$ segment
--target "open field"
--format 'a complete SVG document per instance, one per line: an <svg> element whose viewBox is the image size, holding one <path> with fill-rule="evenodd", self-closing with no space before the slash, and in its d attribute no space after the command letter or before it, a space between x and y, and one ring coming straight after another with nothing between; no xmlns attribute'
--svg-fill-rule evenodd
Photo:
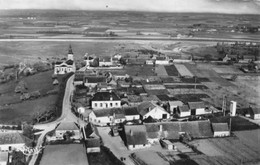
<svg viewBox="0 0 260 165"><path fill-rule="evenodd" d="M5 107L2 107L0 110L0 123L11 124L17 124L22 121L32 122L32 117L39 112L39 113L54 109L57 97L57 95L50 95L45 97L44 97L34 100L30 100L15 104Z"/></svg>
<svg viewBox="0 0 260 165"><path fill-rule="evenodd" d="M260 162L259 153L259 148L255 147L254 148L250 146L242 141L236 138L230 137L226 138L217 138L213 139L197 140L190 142L190 144L194 145L197 149L206 155L211 156L223 156L226 158L226 162L223 164L240 164L242 161L243 165L245 163L258 163ZM225 160L224 158L222 161Z"/></svg>
<svg viewBox="0 0 260 165"><path fill-rule="evenodd" d="M88 161L85 148L83 145L84 144L66 144L62 145L48 145L45 147L43 156L40 162L40 165L64 165L88 165Z"/></svg>

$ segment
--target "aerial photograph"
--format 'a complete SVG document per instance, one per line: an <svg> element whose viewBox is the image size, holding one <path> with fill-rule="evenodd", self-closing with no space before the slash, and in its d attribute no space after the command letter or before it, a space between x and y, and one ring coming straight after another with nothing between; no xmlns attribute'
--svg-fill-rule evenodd
<svg viewBox="0 0 260 165"><path fill-rule="evenodd" d="M0 0L0 165L260 165L260 0L56 0Z"/></svg>

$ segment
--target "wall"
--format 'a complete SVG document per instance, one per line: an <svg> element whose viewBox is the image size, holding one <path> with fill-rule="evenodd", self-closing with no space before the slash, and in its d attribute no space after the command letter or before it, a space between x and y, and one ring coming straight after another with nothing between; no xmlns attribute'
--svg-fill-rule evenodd
<svg viewBox="0 0 260 165"><path fill-rule="evenodd" d="M98 117L98 119L92 111L89 115L89 121L94 124L97 125L101 126L105 126L108 124L106 123L110 123L113 121L111 120L110 119L110 118L106 116L104 117Z"/></svg>
<svg viewBox="0 0 260 165"><path fill-rule="evenodd" d="M129 116L125 116L126 120L128 121L135 120L139 120L140 119L140 115L133 115Z"/></svg>
<svg viewBox="0 0 260 165"><path fill-rule="evenodd" d="M196 115L200 115L205 114L205 108L200 108L196 109Z"/></svg>
<svg viewBox="0 0 260 165"><path fill-rule="evenodd" d="M253 119L256 119L254 120L259 119L260 119L260 114L254 114Z"/></svg>
<svg viewBox="0 0 260 165"><path fill-rule="evenodd" d="M184 117L191 116L191 111L187 111L189 112L180 112L179 117Z"/></svg>
<svg viewBox="0 0 260 165"><path fill-rule="evenodd" d="M145 147L142 143L141 145L135 145L135 147L132 146L134 145L128 145L128 149L131 150L141 149L150 147L152 145L148 144L145 144Z"/></svg>
<svg viewBox="0 0 260 165"><path fill-rule="evenodd" d="M115 101L111 100L113 101L92 101L91 105L93 109L101 109L110 108L121 107L121 103L120 99L119 101Z"/></svg>
<svg viewBox="0 0 260 165"><path fill-rule="evenodd" d="M87 153L93 153L100 152L100 147L94 147L90 148L87 148Z"/></svg>
<svg viewBox="0 0 260 165"><path fill-rule="evenodd" d="M221 132L214 132L214 137L219 137L230 136L230 132L228 131L223 131Z"/></svg>
<svg viewBox="0 0 260 165"><path fill-rule="evenodd" d="M26 145L24 143L21 143L17 144L1 144L0 147L0 151L4 152L9 150L9 146L13 147L12 148L12 150L17 149L21 149Z"/></svg>

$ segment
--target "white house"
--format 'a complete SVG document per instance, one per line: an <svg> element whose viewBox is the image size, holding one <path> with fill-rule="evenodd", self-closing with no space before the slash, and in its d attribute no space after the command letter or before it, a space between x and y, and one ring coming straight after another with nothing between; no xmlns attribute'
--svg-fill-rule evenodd
<svg viewBox="0 0 260 165"><path fill-rule="evenodd" d="M58 140L63 140L65 135L66 135L66 133L70 132L74 134L71 138L70 136L71 139L79 140L81 138L80 133L79 127L78 124L77 124L73 122L61 122L57 127L55 131L55 138Z"/></svg>
<svg viewBox="0 0 260 165"><path fill-rule="evenodd" d="M142 119L145 119L149 117L150 116L155 119L159 119L158 120L162 119L166 119L170 118L170 114L163 108L158 105L154 104L156 103L150 102L144 102L140 104L139 104L137 108L138 111L141 116Z"/></svg>
<svg viewBox="0 0 260 165"><path fill-rule="evenodd" d="M140 118L139 114L136 107L126 107L122 108L117 108L105 109L101 109L93 110L89 115L89 122L93 123L94 125L105 126L108 124L112 125L124 122L125 121L139 120Z"/></svg>
<svg viewBox="0 0 260 165"><path fill-rule="evenodd" d="M93 97L91 101L91 105L92 109L100 109L113 108L117 108L121 107L121 99L113 92L97 92Z"/></svg>
<svg viewBox="0 0 260 165"><path fill-rule="evenodd" d="M126 139L125 143L128 149L131 150L146 148L147 148L151 146L148 142L146 132L146 127L143 125L125 125L124 128L125 133L126 137Z"/></svg>
<svg viewBox="0 0 260 165"><path fill-rule="evenodd" d="M113 58L111 57L101 57L103 58L99 58L99 66L102 66L100 67L105 66L112 66L113 64Z"/></svg>
<svg viewBox="0 0 260 165"><path fill-rule="evenodd" d="M14 150L23 150L25 146L32 142L30 139L22 135L21 133L17 132L0 132L0 152L6 152Z"/></svg>
<svg viewBox="0 0 260 165"><path fill-rule="evenodd" d="M213 135L215 137L221 137L230 136L230 132L228 126L228 124L226 123L212 123Z"/></svg>
<svg viewBox="0 0 260 165"><path fill-rule="evenodd" d="M158 65L169 65L169 58L167 57L156 57L155 64Z"/></svg>
<svg viewBox="0 0 260 165"><path fill-rule="evenodd" d="M187 105L181 105L183 106L179 106L177 110L177 115L180 117L186 117L191 116L191 111Z"/></svg>
<svg viewBox="0 0 260 165"><path fill-rule="evenodd" d="M69 48L68 54L67 61L62 61L64 62L59 61L55 63L54 68L54 74L64 74L72 72L75 72L76 70L75 62L74 61L73 54L71 46Z"/></svg>

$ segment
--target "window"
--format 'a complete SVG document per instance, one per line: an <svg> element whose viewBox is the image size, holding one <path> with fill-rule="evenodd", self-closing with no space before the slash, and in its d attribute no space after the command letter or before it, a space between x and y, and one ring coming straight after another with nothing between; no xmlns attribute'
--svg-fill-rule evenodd
<svg viewBox="0 0 260 165"><path fill-rule="evenodd" d="M97 103L96 104L95 102L94 107L97 107Z"/></svg>
<svg viewBox="0 0 260 165"><path fill-rule="evenodd" d="M100 107L102 107L102 103L100 103Z"/></svg>
<svg viewBox="0 0 260 165"><path fill-rule="evenodd" d="M98 120L98 123L100 123L100 120Z"/></svg>
<svg viewBox="0 0 260 165"><path fill-rule="evenodd" d="M133 145L133 148L135 148L135 145Z"/></svg>
<svg viewBox="0 0 260 165"><path fill-rule="evenodd" d="M115 106L118 106L118 103L115 103Z"/></svg>
<svg viewBox="0 0 260 165"><path fill-rule="evenodd" d="M146 144L143 144L143 146L146 146Z"/></svg>
<svg viewBox="0 0 260 165"><path fill-rule="evenodd" d="M113 103L110 103L110 107L114 106L113 105Z"/></svg>

